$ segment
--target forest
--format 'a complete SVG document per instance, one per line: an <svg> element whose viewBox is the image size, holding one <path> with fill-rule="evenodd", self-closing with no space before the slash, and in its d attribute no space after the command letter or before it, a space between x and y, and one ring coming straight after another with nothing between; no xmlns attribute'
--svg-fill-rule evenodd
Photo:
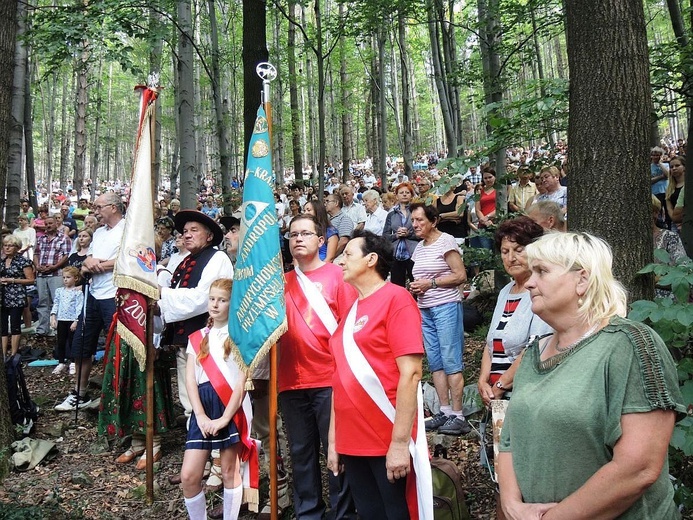
<svg viewBox="0 0 693 520"><path fill-rule="evenodd" d="M153 181L159 188L179 190L182 208L194 207L201 180L210 175L221 188L226 209L239 202L231 183L243 179L247 144L260 99L261 83L254 70L259 62L272 62L279 74L271 84L273 162L278 184L292 171L297 182L323 188L325 168L343 172L370 157L375 175L386 177L388 158L401 159L407 174L428 155L438 156L453 177L484 159L495 163L500 185L513 180L505 171L506 149L553 148L560 140L568 145L569 229L592 232L605 238L614 249L614 272L627 288L635 317L649 323L675 349L685 400L693 404L693 310L688 298L693 280L692 262L654 267L649 148L690 141L693 112L693 0L261 0L7 0L0 3L0 222L14 228L22 196L28 196L35 209L37 188L89 188L92 196L109 183L127 183L131 174L139 101L135 88L156 74L159 87ZM671 472L679 481L676 500L690 510L693 503L693 417L677 424L670 454ZM654 276L669 283L677 297L669 303L653 301ZM684 215L681 237L690 256L693 251L693 210ZM11 436L0 421L0 447ZM687 190L685 206L693 206L693 190Z"/></svg>
<svg viewBox="0 0 693 520"><path fill-rule="evenodd" d="M295 170L297 179L319 179L320 165L337 165L370 158L382 174L387 156L401 157L409 171L419 153L461 156L468 150L486 157L514 144L529 147L568 137L568 66L565 6L557 0L395 1L372 0L296 2L247 0L243 2L150 2L145 6L126 0L41 1L17 3L7 181L1 176L10 223L18 205L17 197L38 185L80 188L86 182L92 185L129 177L136 126L137 99L132 87L146 83L150 72L158 72L162 89L158 118L160 152L154 166L158 185L169 180L189 205L201 178L210 174L226 186L243 175L245 126L259 104L259 86L252 61L271 61L280 72L271 92L274 111L273 156L276 171ZM660 1L646 0L643 4L648 43L652 96L651 143L685 138L687 130L687 46L691 8L676 0Z"/></svg>

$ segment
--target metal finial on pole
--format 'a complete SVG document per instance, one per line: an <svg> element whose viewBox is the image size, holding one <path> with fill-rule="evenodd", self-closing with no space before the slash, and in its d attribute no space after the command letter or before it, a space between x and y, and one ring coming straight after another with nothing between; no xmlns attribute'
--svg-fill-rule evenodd
<svg viewBox="0 0 693 520"><path fill-rule="evenodd" d="M159 72L155 72L153 71L148 75L147 86L152 89L157 90L159 89L160 85L160 76Z"/></svg>
<svg viewBox="0 0 693 520"><path fill-rule="evenodd" d="M258 76L262 79L263 83L262 100L263 104L268 103L270 98L269 97L269 83L274 80L277 76L277 70L271 63L267 62L260 62L256 67L256 72Z"/></svg>

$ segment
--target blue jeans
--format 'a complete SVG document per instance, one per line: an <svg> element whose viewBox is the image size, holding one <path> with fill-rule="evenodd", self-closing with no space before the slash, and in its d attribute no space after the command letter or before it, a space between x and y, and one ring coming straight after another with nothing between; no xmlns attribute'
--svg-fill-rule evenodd
<svg viewBox="0 0 693 520"><path fill-rule="evenodd" d="M83 358L89 358L95 354L97 350L99 336L102 330L109 328L116 310L115 298L109 298L97 301L90 293L87 297L85 310L87 315L82 314L80 316L76 330L73 336L72 349L72 356L74 359Z"/></svg>
<svg viewBox="0 0 693 520"><path fill-rule="evenodd" d="M325 516L326 507L322 497L322 470L320 464L320 452L327 456L329 426L331 410L332 389L328 387L285 391L279 393L279 402L287 434L292 466L295 516L297 520L322 520ZM343 474L336 478L329 471L329 489L331 512L330 517L338 519L347 518L356 518L355 508L351 494Z"/></svg>
<svg viewBox="0 0 693 520"><path fill-rule="evenodd" d="M445 374L449 375L461 372L464 368L463 359L464 344L463 327L463 314L461 302L452 302L425 309L421 309L423 338L429 366L431 372L444 370Z"/></svg>

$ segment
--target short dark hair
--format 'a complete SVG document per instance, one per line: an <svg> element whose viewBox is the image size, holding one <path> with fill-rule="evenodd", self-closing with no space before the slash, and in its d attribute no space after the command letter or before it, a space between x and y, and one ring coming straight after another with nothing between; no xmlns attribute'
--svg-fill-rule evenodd
<svg viewBox="0 0 693 520"><path fill-rule="evenodd" d="M338 194L333 194L335 193L328 195L328 197L333 197L334 202L335 201L339 208L342 208L343 206L343 202L341 198Z"/></svg>
<svg viewBox="0 0 693 520"><path fill-rule="evenodd" d="M427 219L430 222L434 224L438 222L439 216L439 212L436 207L422 203L413 203L409 205L410 214L417 209L422 209Z"/></svg>
<svg viewBox="0 0 693 520"><path fill-rule="evenodd" d="M313 215L309 214L299 214L292 219L289 225L289 231L294 223L303 220L308 220L313 222L317 234L321 237L325 237L326 232L324 228Z"/></svg>
<svg viewBox="0 0 693 520"><path fill-rule="evenodd" d="M364 256L370 253L376 253L378 257L376 267L376 271L384 281L390 272L394 256L394 249L392 244L386 239L369 231L360 229L353 232L352 236L352 240L358 238L362 238L361 249Z"/></svg>
<svg viewBox="0 0 693 520"><path fill-rule="evenodd" d="M500 224L495 234L495 245L499 251L503 239L507 239L516 243L522 246L526 246L533 242L544 234L544 229L530 218L526 216L519 216L517 218L506 220Z"/></svg>

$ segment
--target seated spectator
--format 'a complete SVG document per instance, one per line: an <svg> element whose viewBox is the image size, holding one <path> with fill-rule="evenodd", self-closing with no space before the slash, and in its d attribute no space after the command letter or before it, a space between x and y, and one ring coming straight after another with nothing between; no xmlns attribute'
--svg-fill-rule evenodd
<svg viewBox="0 0 693 520"><path fill-rule="evenodd" d="M566 231L566 224L563 211L557 203L552 201L542 201L534 204L527 211L527 216L540 225L546 230L562 231Z"/></svg>

